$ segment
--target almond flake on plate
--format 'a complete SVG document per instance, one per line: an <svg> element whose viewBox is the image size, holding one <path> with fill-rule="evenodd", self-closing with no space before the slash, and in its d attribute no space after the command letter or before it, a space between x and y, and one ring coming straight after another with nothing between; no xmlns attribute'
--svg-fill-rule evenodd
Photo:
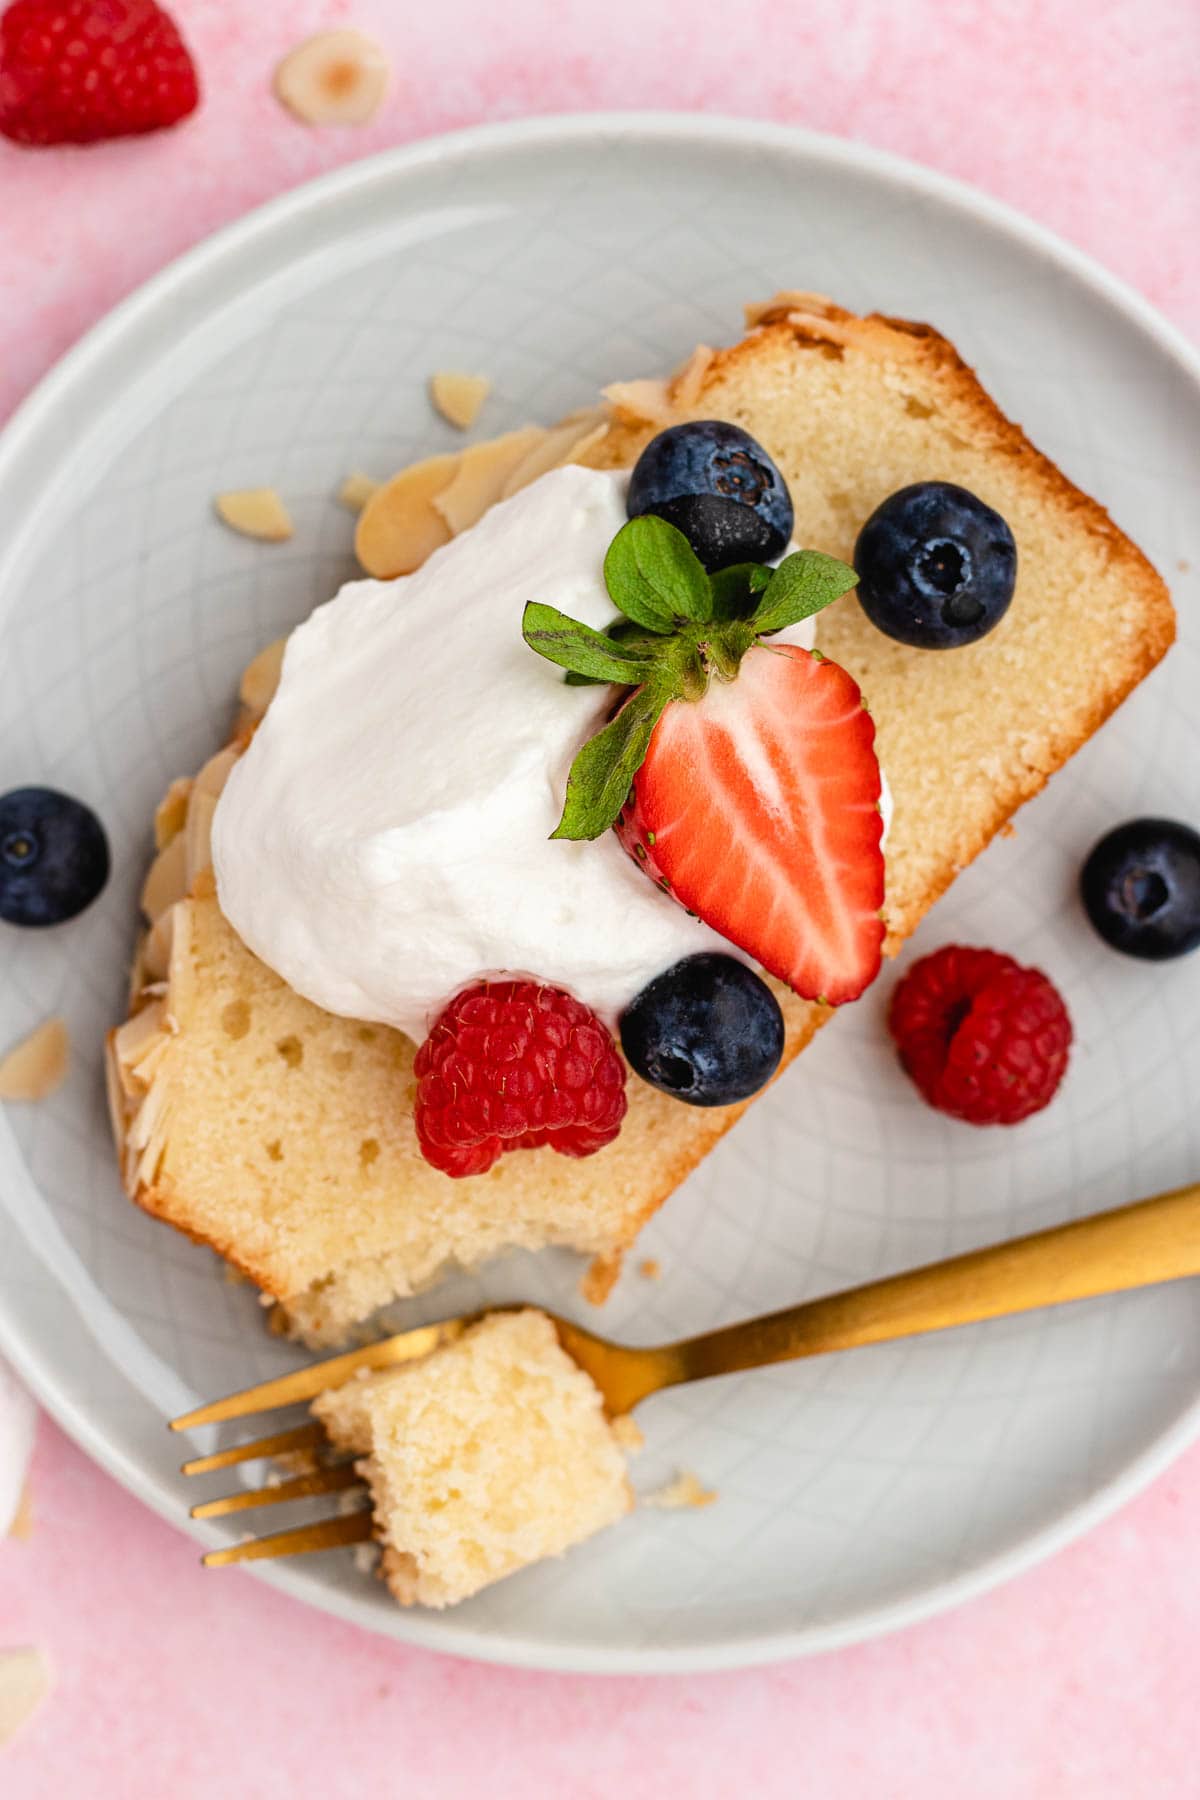
<svg viewBox="0 0 1200 1800"><path fill-rule="evenodd" d="M458 371L439 371L432 376L430 382L430 394L433 405L448 422L460 429L468 429L475 421L491 390L491 382L485 377Z"/></svg>
<svg viewBox="0 0 1200 1800"><path fill-rule="evenodd" d="M339 502L354 514L361 513L381 485L378 481L360 471L352 471L343 481L337 495Z"/></svg>
<svg viewBox="0 0 1200 1800"><path fill-rule="evenodd" d="M305 124L316 126L348 126L365 124L376 114L387 93L391 68L382 46L359 30L347 28L317 33L301 43L282 60L274 74L274 92L282 104Z"/></svg>
<svg viewBox="0 0 1200 1800"><path fill-rule="evenodd" d="M0 1650L0 1746L7 1744L38 1709L48 1695L50 1687L50 1670L48 1660L43 1652L33 1646Z"/></svg>
<svg viewBox="0 0 1200 1800"><path fill-rule="evenodd" d="M217 495L214 502L215 508L222 521L238 534L260 541L281 542L291 538L294 532L292 520L281 497L273 488L236 490Z"/></svg>
<svg viewBox="0 0 1200 1800"><path fill-rule="evenodd" d="M0 1062L0 1101L35 1101L47 1097L61 1085L69 1064L70 1044L66 1026L61 1018L52 1016L8 1052Z"/></svg>
<svg viewBox="0 0 1200 1800"><path fill-rule="evenodd" d="M16 1510L7 1535L12 1539L23 1542L29 1541L33 1535L34 1519L31 1482L26 1481L20 1493Z"/></svg>

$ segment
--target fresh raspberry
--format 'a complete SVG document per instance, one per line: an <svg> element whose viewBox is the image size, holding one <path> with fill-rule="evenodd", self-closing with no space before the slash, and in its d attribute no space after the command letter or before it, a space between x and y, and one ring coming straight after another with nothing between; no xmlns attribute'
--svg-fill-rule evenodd
<svg viewBox="0 0 1200 1800"><path fill-rule="evenodd" d="M1024 968L1006 954L948 945L915 963L894 991L888 1022L904 1067L930 1106L975 1125L1014 1124L1048 1105L1065 1073L1073 1031L1063 1000L1049 979L1038 970Z"/></svg>
<svg viewBox="0 0 1200 1800"><path fill-rule="evenodd" d="M195 109L200 93L194 64L174 22L153 0L15 0L0 17L0 133L18 143L37 146L94 141L149 132L175 124Z"/></svg>
<svg viewBox="0 0 1200 1800"><path fill-rule="evenodd" d="M590 1009L560 989L532 980L479 981L458 993L440 1013L414 1062L419 1084L415 1107L417 1137L426 1160L450 1176L461 1177L485 1173L505 1151L547 1145L573 1158L593 1154L617 1137L626 1109L625 1068L609 1032Z"/></svg>

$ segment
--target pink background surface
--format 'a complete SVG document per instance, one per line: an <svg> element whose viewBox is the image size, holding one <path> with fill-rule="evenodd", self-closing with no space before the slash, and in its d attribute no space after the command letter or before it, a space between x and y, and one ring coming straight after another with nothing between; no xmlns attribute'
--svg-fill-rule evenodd
<svg viewBox="0 0 1200 1800"><path fill-rule="evenodd" d="M203 1575L192 1545L141 1508L43 1421L34 1471L34 1535L0 1545L0 1645L41 1644L53 1658L58 1683L50 1704L0 1759L0 1791L9 1800L82 1793L92 1800L297 1793L531 1796L820 1795L1024 1797L1194 1795L1200 1786L1200 1447L1106 1527L1004 1590L901 1636L818 1660L723 1676L656 1679L553 1677L476 1667L374 1640L302 1609L240 1574ZM202 113L176 134L79 153L0 150L0 419L87 325L174 254L253 204L339 162L459 124L556 110L657 106L770 117L856 137L972 181L1051 226L1134 284L1194 337L1200 334L1200 14L1188 0L1009 0L1001 7L961 0L746 0L710 8L679 0L441 0L422 6L391 0L177 0L207 90ZM274 62L309 30L350 21L378 35L393 56L397 83L381 116L359 133L311 133L282 113L268 92Z"/></svg>

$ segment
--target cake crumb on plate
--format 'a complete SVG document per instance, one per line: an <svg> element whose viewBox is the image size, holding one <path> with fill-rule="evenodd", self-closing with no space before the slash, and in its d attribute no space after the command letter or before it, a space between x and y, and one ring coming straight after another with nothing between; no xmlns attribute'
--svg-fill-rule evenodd
<svg viewBox="0 0 1200 1800"><path fill-rule="evenodd" d="M674 1480L660 1488L640 1497L640 1504L665 1510L699 1509L709 1506L718 1499L717 1491L706 1489L694 1472L681 1469Z"/></svg>

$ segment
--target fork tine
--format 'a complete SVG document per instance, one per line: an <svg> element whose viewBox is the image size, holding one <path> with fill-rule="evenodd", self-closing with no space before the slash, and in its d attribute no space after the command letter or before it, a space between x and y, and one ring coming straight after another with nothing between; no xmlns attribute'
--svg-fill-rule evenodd
<svg viewBox="0 0 1200 1800"><path fill-rule="evenodd" d="M364 1484L352 1461L312 1471L256 1490L244 1490L221 1498L198 1504L191 1508L190 1516L198 1519L220 1517L236 1512L283 1503L313 1496L343 1491Z"/></svg>
<svg viewBox="0 0 1200 1800"><path fill-rule="evenodd" d="M312 1398L327 1389L340 1386L361 1370L376 1371L424 1357L441 1344L457 1338L472 1320L468 1318L456 1318L419 1328L294 1371L196 1409L170 1422L170 1428L176 1432L202 1425L218 1423Z"/></svg>
<svg viewBox="0 0 1200 1800"><path fill-rule="evenodd" d="M366 1509L360 1511L229 1546L206 1554L202 1559L204 1566L215 1567L251 1560L268 1559L333 1549L369 1541L374 1536L372 1513Z"/></svg>
<svg viewBox="0 0 1200 1800"><path fill-rule="evenodd" d="M188 1476L205 1474L246 1462L263 1458L315 1449L327 1441L320 1425L316 1422L234 1446L207 1456L191 1459L181 1465L181 1474Z"/></svg>

